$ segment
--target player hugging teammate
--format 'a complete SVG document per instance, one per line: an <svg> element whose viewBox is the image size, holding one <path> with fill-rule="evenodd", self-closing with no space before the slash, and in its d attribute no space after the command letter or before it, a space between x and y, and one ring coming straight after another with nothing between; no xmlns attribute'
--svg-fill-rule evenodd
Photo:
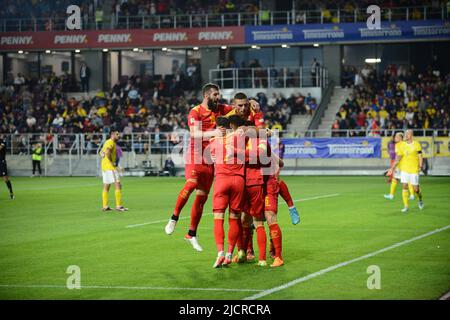
<svg viewBox="0 0 450 320"><path fill-rule="evenodd" d="M264 118L256 100L249 100L242 91L234 96L232 106L218 103L220 95L218 85L208 84L203 87L203 102L189 112L188 121L191 135L190 144L185 170L186 182L178 197L174 212L165 228L167 234L173 233L181 211L193 190L198 190L191 212L191 221L188 233L185 237L197 251L203 251L196 238L197 229L211 186L214 181L213 206L214 220L214 232L218 255L213 267L227 266L232 262L243 262L247 260L246 249L251 246L252 226L256 228L259 253L258 266L266 266L266 252L267 238L264 226L264 221L268 222L273 249L274 262L270 265L275 268L284 264L281 254L282 242L282 234L276 218L278 206L278 195L283 188L283 197L287 201L293 224L297 224L300 220L296 209L285 183L278 180L279 169L283 164L281 159L271 152L266 130L256 130L264 125ZM229 219L228 246L226 254L224 248L224 218L227 207L229 208ZM232 260L232 255L236 245L239 254Z"/></svg>

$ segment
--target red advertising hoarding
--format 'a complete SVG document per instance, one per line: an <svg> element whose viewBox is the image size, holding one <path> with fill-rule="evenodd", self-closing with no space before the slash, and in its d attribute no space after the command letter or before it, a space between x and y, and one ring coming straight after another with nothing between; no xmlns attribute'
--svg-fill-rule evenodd
<svg viewBox="0 0 450 320"><path fill-rule="evenodd" d="M0 51L25 50L42 50L83 49L122 48L132 48L163 47L167 46L176 47L201 46L214 45L214 46L244 44L245 38L244 27L218 27L203 29L198 28L190 29L164 29L142 30L119 30L85 31L43 32L10 32L0 33Z"/></svg>

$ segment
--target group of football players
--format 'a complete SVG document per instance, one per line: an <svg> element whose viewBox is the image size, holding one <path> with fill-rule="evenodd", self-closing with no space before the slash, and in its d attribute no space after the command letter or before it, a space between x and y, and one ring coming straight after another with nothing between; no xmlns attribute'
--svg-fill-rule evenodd
<svg viewBox="0 0 450 320"><path fill-rule="evenodd" d="M273 259L272 267L278 267L284 264L282 256L282 233L277 221L278 194L286 201L293 224L300 223L299 215L286 184L279 177L280 168L284 165L281 157L272 151L268 139L272 132L264 128L264 116L257 101L249 98L242 91L235 94L230 105L220 104L220 90L217 85L209 83L202 88L203 102L191 110L188 116L190 135L189 149L186 155L185 175L186 181L184 187L179 193L173 213L165 228L165 232L169 235L173 233L181 212L194 189L196 193L191 210L190 224L188 232L185 237L197 251L203 251L197 240L197 230L210 189L214 183L213 199L214 233L218 254L213 267L227 266L233 262L243 262L254 259L252 239L255 228L259 252L258 266L266 266L267 237L264 225L266 221L270 232L270 252ZM228 246L226 254L224 248L224 217L227 207L229 211ZM238 255L231 257L236 246Z"/></svg>

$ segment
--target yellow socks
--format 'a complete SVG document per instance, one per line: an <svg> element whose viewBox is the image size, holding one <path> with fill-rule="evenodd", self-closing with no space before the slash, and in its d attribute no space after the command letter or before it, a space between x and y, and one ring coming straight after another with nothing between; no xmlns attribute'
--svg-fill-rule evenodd
<svg viewBox="0 0 450 320"><path fill-rule="evenodd" d="M397 179L392 179L391 185L390 188L390 195L393 196L394 196L395 191L398 184L398 183Z"/></svg>
<svg viewBox="0 0 450 320"><path fill-rule="evenodd" d="M414 195L415 194L413 185L412 184L408 184L409 193L410 195Z"/></svg>
<svg viewBox="0 0 450 320"><path fill-rule="evenodd" d="M405 209L406 208L410 207L409 206L409 191L403 189L402 192L402 197Z"/></svg>
<svg viewBox="0 0 450 320"><path fill-rule="evenodd" d="M122 206L122 202L121 204L122 198L122 194L120 189L116 189L115 191L115 195L116 207L118 207Z"/></svg>
<svg viewBox="0 0 450 320"><path fill-rule="evenodd" d="M108 192L104 191L102 193L102 200L103 208L106 208L108 205Z"/></svg>

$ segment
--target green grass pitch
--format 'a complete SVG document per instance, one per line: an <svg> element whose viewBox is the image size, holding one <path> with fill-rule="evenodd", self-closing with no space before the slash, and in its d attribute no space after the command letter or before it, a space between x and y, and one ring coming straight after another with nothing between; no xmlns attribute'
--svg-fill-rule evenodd
<svg viewBox="0 0 450 320"><path fill-rule="evenodd" d="M211 209L211 199L208 200L198 233L203 252L196 252L183 238L187 230L193 195L183 211L174 234L168 237L164 232L164 226L172 211L178 192L185 181L180 178L123 178L123 198L130 211L123 213L101 213L101 179L95 178L16 178L12 179L16 200L9 200L6 185L0 184L0 299L243 299L339 264L450 225L450 178L421 177L425 206L423 211L418 210L416 201L412 201L409 214L401 213L402 204L400 186L397 190L395 200L390 201L383 198L389 187L383 177L284 177L300 211L301 223L295 226L291 224L287 206L281 202L279 207L279 221L282 229L285 266L276 269L259 267L253 262L221 269L212 268L216 256ZM261 299L437 299L449 290L450 286L450 228L337 268L267 295ZM70 290L65 287L68 277L67 268L72 265L79 266L81 274L81 289ZM367 280L371 276L366 269L373 264L380 267L381 289L367 289ZM114 194L112 190L109 201L113 206Z"/></svg>

